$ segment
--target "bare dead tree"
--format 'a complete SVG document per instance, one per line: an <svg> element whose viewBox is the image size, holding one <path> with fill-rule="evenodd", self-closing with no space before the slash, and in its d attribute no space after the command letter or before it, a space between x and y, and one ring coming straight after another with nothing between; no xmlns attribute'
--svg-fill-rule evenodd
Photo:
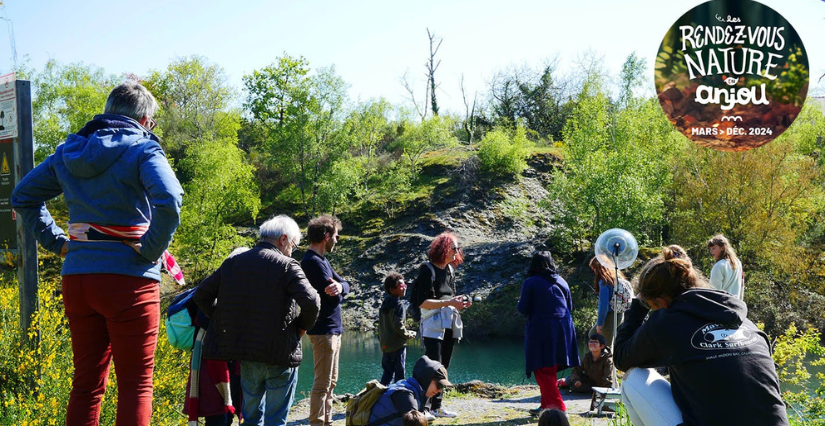
<svg viewBox="0 0 825 426"><path fill-rule="evenodd" d="M422 107L420 107L415 98L415 92L412 86L407 77L409 71L407 71L402 78L402 83L407 91L410 99L414 106L417 114L423 122L426 118L427 112L427 99L429 95L429 85L425 95L424 101Z"/></svg>
<svg viewBox="0 0 825 426"><path fill-rule="evenodd" d="M434 75L441 61L435 61L435 57L444 39L440 38L436 39L435 34L431 33L429 29L427 29L427 35L428 33L430 52L429 59L426 65L428 73L428 88L430 93L431 109L434 115L438 115L439 110L436 98L436 92L437 84L436 86Z"/></svg>
<svg viewBox="0 0 825 426"><path fill-rule="evenodd" d="M471 107L469 103L466 94L464 83L464 75L462 74L460 81L460 87L465 108L465 117L463 125L464 129L468 134L468 143L472 145L476 128L476 118L475 116L477 100L477 92L474 92L474 94Z"/></svg>

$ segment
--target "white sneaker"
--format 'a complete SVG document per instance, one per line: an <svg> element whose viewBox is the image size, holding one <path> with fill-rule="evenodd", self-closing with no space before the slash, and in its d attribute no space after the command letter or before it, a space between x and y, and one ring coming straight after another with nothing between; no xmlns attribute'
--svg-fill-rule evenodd
<svg viewBox="0 0 825 426"><path fill-rule="evenodd" d="M457 417L457 413L450 411L447 410L442 407L434 411L435 412L431 413L437 417L444 417L453 418Z"/></svg>
<svg viewBox="0 0 825 426"><path fill-rule="evenodd" d="M431 422L436 420L436 417L429 411L424 411L424 415L428 422Z"/></svg>

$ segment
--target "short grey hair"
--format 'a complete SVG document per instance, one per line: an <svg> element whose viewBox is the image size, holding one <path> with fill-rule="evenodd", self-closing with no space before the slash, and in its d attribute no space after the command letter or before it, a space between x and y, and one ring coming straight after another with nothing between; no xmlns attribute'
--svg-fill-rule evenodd
<svg viewBox="0 0 825 426"><path fill-rule="evenodd" d="M105 106L104 113L123 115L139 121L145 117L154 117L159 107L154 97L151 92L139 83L131 80L123 83L116 87L110 92Z"/></svg>
<svg viewBox="0 0 825 426"><path fill-rule="evenodd" d="M287 235L289 239L299 245L301 236L300 229L296 222L291 218L285 215L278 215L264 222L259 229L259 237L261 241L268 240L276 241L283 235Z"/></svg>

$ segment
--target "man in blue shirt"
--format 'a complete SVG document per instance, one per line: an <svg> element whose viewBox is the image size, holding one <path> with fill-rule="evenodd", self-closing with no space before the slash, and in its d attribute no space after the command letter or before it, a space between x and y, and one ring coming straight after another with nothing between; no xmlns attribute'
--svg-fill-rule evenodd
<svg viewBox="0 0 825 426"><path fill-rule="evenodd" d="M340 220L332 215L323 215L311 220L308 225L307 234L310 245L301 262L301 266L309 282L321 297L321 307L319 317L313 328L307 332L312 344L314 363L314 381L310 396L310 409L309 418L310 426L330 426L332 422L333 391L337 382L342 329L341 305L344 296L350 292L350 285L334 272L325 254L333 250L338 238L338 233L342 228Z"/></svg>

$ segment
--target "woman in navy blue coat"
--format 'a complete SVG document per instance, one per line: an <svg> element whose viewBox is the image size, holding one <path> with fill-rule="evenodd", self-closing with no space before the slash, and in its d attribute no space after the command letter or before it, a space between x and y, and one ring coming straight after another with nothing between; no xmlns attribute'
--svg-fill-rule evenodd
<svg viewBox="0 0 825 426"><path fill-rule="evenodd" d="M555 408L565 411L566 407L557 386L557 373L561 370L579 365L576 334L571 315L572 305L570 290L565 280L558 275L555 263L549 251L540 251L533 255L527 278L524 282L517 308L520 313L528 318L525 337L526 376L534 373L541 392L541 409Z"/></svg>

